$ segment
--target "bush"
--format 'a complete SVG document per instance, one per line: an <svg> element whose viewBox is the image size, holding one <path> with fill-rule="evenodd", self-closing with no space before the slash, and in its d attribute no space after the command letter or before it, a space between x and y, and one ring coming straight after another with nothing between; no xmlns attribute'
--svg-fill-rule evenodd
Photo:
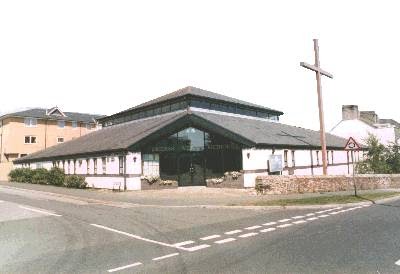
<svg viewBox="0 0 400 274"><path fill-rule="evenodd" d="M36 184L47 184L49 183L48 176L49 178L49 173L47 169L43 168L39 168L31 171L32 173L31 183Z"/></svg>
<svg viewBox="0 0 400 274"><path fill-rule="evenodd" d="M85 180L85 177L78 175L70 175L65 178L64 185L69 188L78 188L83 189L87 187L87 184Z"/></svg>
<svg viewBox="0 0 400 274"><path fill-rule="evenodd" d="M11 170L8 176L9 176L9 180L11 181L23 183L31 183L33 174L32 170L28 168L19 168Z"/></svg>
<svg viewBox="0 0 400 274"><path fill-rule="evenodd" d="M48 176L48 184L54 185L57 186L63 186L65 181L65 175L63 170L59 168L55 167L54 167L49 171Z"/></svg>

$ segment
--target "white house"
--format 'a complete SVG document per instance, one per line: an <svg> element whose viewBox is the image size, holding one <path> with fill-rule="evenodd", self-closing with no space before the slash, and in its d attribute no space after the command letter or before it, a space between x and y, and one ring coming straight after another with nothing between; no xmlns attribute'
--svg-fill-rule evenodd
<svg viewBox="0 0 400 274"><path fill-rule="evenodd" d="M394 143L398 143L399 137L399 132L400 124L392 119L379 119L378 115L373 111L359 111L357 105L342 105L342 119L329 133L348 139L349 137L353 137L359 144L364 144L369 135L372 134L376 136L382 144L387 145Z"/></svg>

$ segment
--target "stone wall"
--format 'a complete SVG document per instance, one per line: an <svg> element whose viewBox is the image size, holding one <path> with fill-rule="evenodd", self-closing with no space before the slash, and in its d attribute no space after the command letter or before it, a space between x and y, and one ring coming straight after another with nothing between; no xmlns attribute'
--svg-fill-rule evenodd
<svg viewBox="0 0 400 274"><path fill-rule="evenodd" d="M303 193L326 192L353 190L353 176L327 176L258 176L256 179L256 184L263 184L266 189L265 194L280 194ZM357 189L362 190L377 189L400 188L400 174L390 175L381 175L369 174L367 175L356 175L354 179L356 183Z"/></svg>
<svg viewBox="0 0 400 274"><path fill-rule="evenodd" d="M155 182L151 184L145 179L141 179L141 190L151 190L164 189L177 188L178 186L178 182L176 181L171 181L171 184L164 184L160 179Z"/></svg>

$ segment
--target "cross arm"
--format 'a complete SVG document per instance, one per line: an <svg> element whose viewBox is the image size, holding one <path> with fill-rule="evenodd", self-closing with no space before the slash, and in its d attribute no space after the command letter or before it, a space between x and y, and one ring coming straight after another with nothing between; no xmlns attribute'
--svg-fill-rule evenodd
<svg viewBox="0 0 400 274"><path fill-rule="evenodd" d="M311 65L307 63L303 62L300 62L300 65L305 68L306 68L315 72L321 72L319 73L330 78L333 78L333 75L325 71L320 68L315 66L316 65Z"/></svg>

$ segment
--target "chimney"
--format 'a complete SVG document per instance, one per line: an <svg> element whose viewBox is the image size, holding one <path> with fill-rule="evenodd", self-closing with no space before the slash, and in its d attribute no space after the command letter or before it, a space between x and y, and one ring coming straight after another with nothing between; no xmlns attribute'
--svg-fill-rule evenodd
<svg viewBox="0 0 400 274"><path fill-rule="evenodd" d="M360 117L374 124L379 123L379 119L377 113L376 115L375 111L361 111L360 113Z"/></svg>
<svg viewBox="0 0 400 274"><path fill-rule="evenodd" d="M352 120L359 119L360 117L360 113L358 109L358 105L343 105L342 108L342 120Z"/></svg>

